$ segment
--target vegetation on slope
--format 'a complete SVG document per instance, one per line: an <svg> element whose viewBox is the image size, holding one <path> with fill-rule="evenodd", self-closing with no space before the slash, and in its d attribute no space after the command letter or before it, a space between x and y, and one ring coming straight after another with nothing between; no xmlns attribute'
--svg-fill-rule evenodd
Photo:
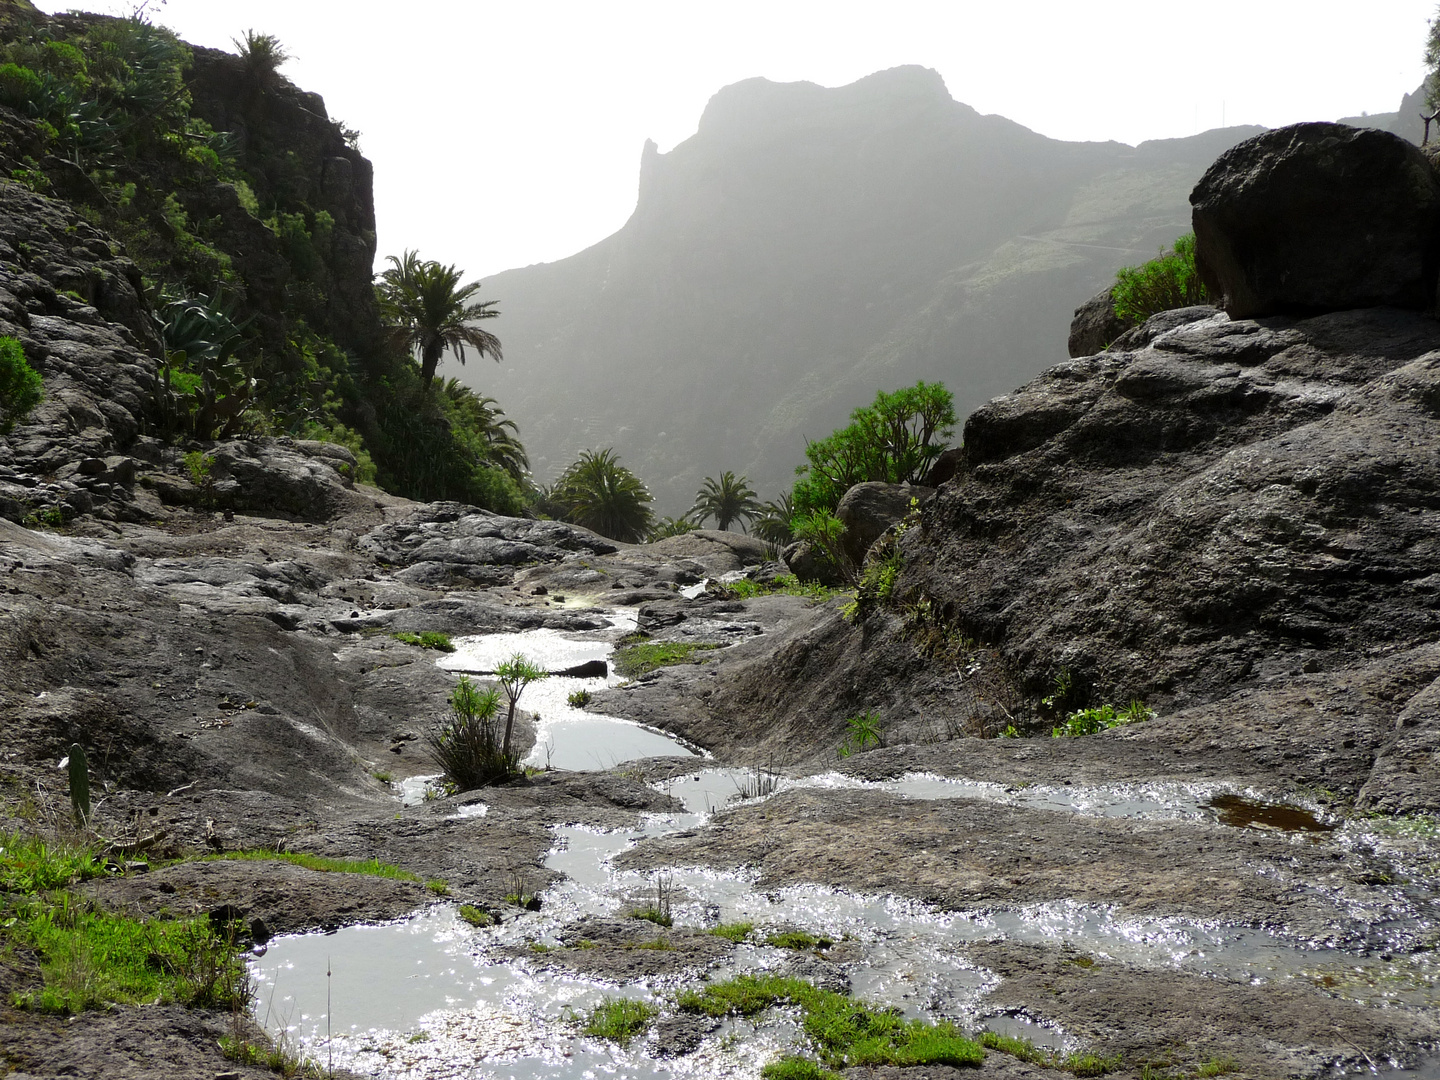
<svg viewBox="0 0 1440 1080"><path fill-rule="evenodd" d="M210 438L239 434L281 434L334 441L355 451L363 478L417 499L452 498L514 513L522 508L518 473L526 462L515 432L493 401L454 387L432 394L409 349L420 347L422 365L438 359L433 341L416 339L394 307L387 326L370 280L375 239L368 164L355 147L356 134L327 119L318 97L299 91L279 74L285 50L269 35L248 33L237 56L190 47L142 18L42 14L14 7L0 17L0 166L10 179L67 202L93 225L119 240L141 271L145 290L161 325L166 365L154 423L161 436ZM450 271L454 295L464 302L469 294L453 268L425 262L410 252L402 262L427 281ZM103 306L106 283L84 282L78 298ZM499 343L487 334L483 351L499 355Z"/></svg>

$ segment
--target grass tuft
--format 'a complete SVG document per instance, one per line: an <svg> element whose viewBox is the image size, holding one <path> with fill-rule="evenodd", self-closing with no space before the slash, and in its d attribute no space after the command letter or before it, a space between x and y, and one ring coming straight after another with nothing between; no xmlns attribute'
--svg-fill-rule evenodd
<svg viewBox="0 0 1440 1080"><path fill-rule="evenodd" d="M813 935L804 931L787 931L768 935L764 942L770 946L794 950L811 951L827 949L834 944L833 940L827 937Z"/></svg>
<svg viewBox="0 0 1440 1080"><path fill-rule="evenodd" d="M679 1009L717 1017L733 1016L750 1017L782 1003L797 1006L802 1013L802 1028L825 1066L839 1068L857 1065L931 1065L971 1066L981 1064L985 1053L979 1044L963 1035L952 1022L905 1021L897 1010L871 1007L834 992L820 989L802 980L770 975L741 975L725 981L681 992L676 998Z"/></svg>
<svg viewBox="0 0 1440 1080"><path fill-rule="evenodd" d="M400 642L425 649L429 649L448 653L455 652L455 647L449 635L441 632L430 631L421 633L403 632L392 633L391 637Z"/></svg>
<svg viewBox="0 0 1440 1080"><path fill-rule="evenodd" d="M623 1046L636 1036L645 1033L657 1014L656 1007L646 1002L623 998L609 998L596 1005L586 1016L581 1028L583 1034L616 1042Z"/></svg>
<svg viewBox="0 0 1440 1080"><path fill-rule="evenodd" d="M753 929L753 923L745 922L736 922L727 924L721 924L710 929L707 933L725 938L737 944L744 943Z"/></svg>

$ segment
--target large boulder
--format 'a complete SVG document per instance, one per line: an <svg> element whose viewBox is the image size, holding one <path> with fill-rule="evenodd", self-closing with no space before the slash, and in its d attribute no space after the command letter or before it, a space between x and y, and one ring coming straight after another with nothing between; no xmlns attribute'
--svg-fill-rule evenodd
<svg viewBox="0 0 1440 1080"><path fill-rule="evenodd" d="M1233 319L1280 314L1303 315L1376 306L1428 309L1433 305L1440 260L1440 178L1417 147L1390 133L1332 123L1304 123L1272 131L1244 141L1219 156L1191 193L1198 272Z"/></svg>
<svg viewBox="0 0 1440 1080"><path fill-rule="evenodd" d="M1068 342L1068 353L1073 358L1093 355L1102 351L1129 328L1129 324L1119 318L1115 311L1112 289L1108 288L1091 298L1075 310L1071 325Z"/></svg>
<svg viewBox="0 0 1440 1080"><path fill-rule="evenodd" d="M909 513L913 500L923 500L933 494L934 489L906 483L865 482L851 487L842 498L835 513L845 527L844 543L846 554L857 567L861 565L871 546L886 530L903 519Z"/></svg>

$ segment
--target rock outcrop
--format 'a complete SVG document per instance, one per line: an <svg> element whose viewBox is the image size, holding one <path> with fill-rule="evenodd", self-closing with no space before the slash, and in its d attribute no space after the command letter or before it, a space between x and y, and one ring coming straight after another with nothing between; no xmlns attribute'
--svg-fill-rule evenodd
<svg viewBox="0 0 1440 1080"><path fill-rule="evenodd" d="M1074 311L1067 344L1069 354L1072 358L1093 355L1102 351L1129 328L1130 324L1119 318L1115 311L1112 289L1108 288L1091 298Z"/></svg>
<svg viewBox="0 0 1440 1080"><path fill-rule="evenodd" d="M912 508L912 500L916 505L933 494L934 489L917 485L868 482L852 486L842 497L835 514L845 527L844 546L846 554L856 566L862 565L867 552L885 531L905 518Z"/></svg>
<svg viewBox="0 0 1440 1080"><path fill-rule="evenodd" d="M1203 281L1234 319L1278 314L1302 315L1382 305L1421 309L1433 307L1440 264L1440 179L1426 157L1411 143L1390 133L1329 123L1305 123L1258 135L1224 152L1200 180L1191 196L1197 267Z"/></svg>

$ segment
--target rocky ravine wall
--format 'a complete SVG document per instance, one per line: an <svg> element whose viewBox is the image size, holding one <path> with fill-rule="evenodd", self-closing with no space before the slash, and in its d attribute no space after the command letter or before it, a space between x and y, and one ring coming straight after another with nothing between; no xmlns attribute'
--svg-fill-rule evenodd
<svg viewBox="0 0 1440 1080"><path fill-rule="evenodd" d="M1432 313L1388 307L1345 310L1345 292L1331 281L1326 314L1233 318L1210 307L1164 313L1103 352L1054 366L1014 393L991 401L967 419L961 468L924 506L920 524L901 540L905 563L890 604L871 609L852 630L833 612L787 646L718 677L704 707L686 713L683 730L725 738L726 720L758 705L772 747L838 745L848 713L878 707L899 737L921 712L941 728L1001 717L1000 706L1048 731L1034 704L1064 670L1073 674L1079 701L1123 703L1138 695L1163 716L1122 736L1188 750L1232 753L1365 806L1401 811L1440 809L1440 612L1440 327ZM1211 173L1254 178L1269 168L1307 177L1306 212L1320 201L1349 231L1328 224L1320 240L1355 245L1355 264L1385 264L1373 218L1397 218L1394 206L1367 209L1374 188L1332 181L1375 166L1372 151L1404 170L1430 169L1415 149L1379 132L1355 138L1341 125L1306 125L1254 139L1224 156ZM1237 274L1274 265L1263 239L1284 207L1262 207L1226 234ZM1386 263L1394 302L1414 302L1417 279L1434 288L1434 252L1406 242L1407 257ZM930 615L978 647L930 656L924 644ZM1210 178L1196 189L1210 207L1254 195ZM1321 261L1297 238L1286 251L1291 260L1343 267L1332 251ZM1412 185L1415 221L1429 221L1432 185ZM1375 274L1368 274L1363 293L1374 302ZM1270 303L1294 306L1280 288ZM1321 292L1295 274L1309 298Z"/></svg>

